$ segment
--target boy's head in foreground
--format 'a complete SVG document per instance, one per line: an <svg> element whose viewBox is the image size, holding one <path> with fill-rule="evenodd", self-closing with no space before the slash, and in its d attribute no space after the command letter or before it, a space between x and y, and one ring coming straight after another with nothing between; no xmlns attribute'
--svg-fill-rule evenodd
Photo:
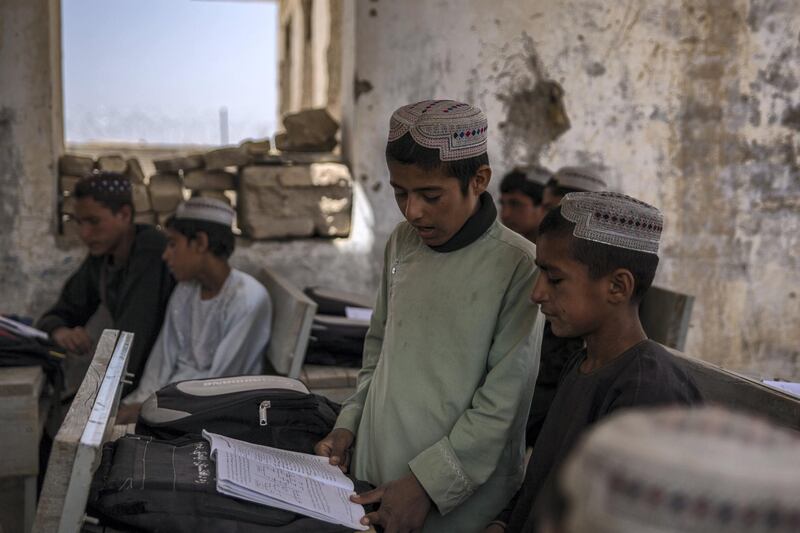
<svg viewBox="0 0 800 533"><path fill-rule="evenodd" d="M556 172L546 183L542 196L542 209L545 214L557 206L566 194L577 192L598 192L605 191L607 187L606 182L593 169L581 167L563 167Z"/></svg>
<svg viewBox="0 0 800 533"><path fill-rule="evenodd" d="M388 141L385 152L390 175L390 183L393 188L398 207L424 243L432 247L443 245L451 239L480 207L480 197L485 191L491 178L491 170L486 149L487 119L481 110L471 105L450 100L429 100L401 107L391 117Z"/></svg>
<svg viewBox="0 0 800 533"><path fill-rule="evenodd" d="M130 231L133 223L134 210L131 183L127 177L116 173L95 173L85 177L78 181L72 193L75 199L75 218L79 228L79 236L88 248L91 255L97 256L110 254L120 247L126 233Z"/></svg>
<svg viewBox="0 0 800 533"><path fill-rule="evenodd" d="M235 211L226 203L216 199L200 197L196 197L180 204L175 214L167 220L165 229L167 236L167 246L163 255L164 260L178 281L196 280L206 267L208 262L221 261L226 263L235 249L235 239L231 228Z"/></svg>
<svg viewBox="0 0 800 533"><path fill-rule="evenodd" d="M638 533L646 531L664 533L738 533L759 531L782 532L797 531L800 526L800 463L797 459L800 439L796 433L766 420L717 407L669 408L629 410L611 416L586 434L569 456L549 492L537 505L541 533Z"/></svg>
<svg viewBox="0 0 800 533"><path fill-rule="evenodd" d="M546 215L539 227L536 262L542 271L534 287L532 299L541 306L542 311L550 322L554 334L561 337L585 337L605 327L613 327L622 320L638 320L638 305L653 280L658 263L658 247L663 224L662 214L654 207L622 194L609 192L595 193L570 193L563 198L560 205Z"/></svg>
<svg viewBox="0 0 800 533"><path fill-rule="evenodd" d="M531 167L514 169L505 176L501 182L500 187L501 196L500 201L501 208L500 213L501 220L505 226L531 240L535 237L539 224L545 213L541 206L545 184L553 177L553 173L546 168L536 165L529 166Z"/></svg>

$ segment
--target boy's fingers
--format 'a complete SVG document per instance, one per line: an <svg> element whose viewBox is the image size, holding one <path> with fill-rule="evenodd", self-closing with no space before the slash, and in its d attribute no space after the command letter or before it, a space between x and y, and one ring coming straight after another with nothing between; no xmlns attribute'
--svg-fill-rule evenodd
<svg viewBox="0 0 800 533"><path fill-rule="evenodd" d="M331 452L330 451L330 447L328 443L324 439L317 443L314 448L314 453L319 456L329 457Z"/></svg>
<svg viewBox="0 0 800 533"><path fill-rule="evenodd" d="M331 449L331 464L336 464L334 465L342 464L346 453L347 447L346 442L344 442L340 439L336 439L332 444Z"/></svg>
<svg viewBox="0 0 800 533"><path fill-rule="evenodd" d="M361 519L361 523L365 525L383 525L382 520L380 513L376 511L368 514Z"/></svg>
<svg viewBox="0 0 800 533"><path fill-rule="evenodd" d="M351 501L362 505L367 504L380 502L383 496L384 492L384 488L379 486L378 488L356 495L351 496Z"/></svg>

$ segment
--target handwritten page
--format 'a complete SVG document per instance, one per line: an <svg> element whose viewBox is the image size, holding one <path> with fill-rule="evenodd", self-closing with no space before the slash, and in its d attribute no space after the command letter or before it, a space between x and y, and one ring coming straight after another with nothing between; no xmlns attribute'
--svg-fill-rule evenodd
<svg viewBox="0 0 800 533"><path fill-rule="evenodd" d="M217 489L220 493L279 508L361 530L369 529L358 522L364 515L363 507L350 501L349 497L354 493L353 483L337 468L329 465L326 458L258 445L203 431L203 436L210 442L211 454L217 464Z"/></svg>

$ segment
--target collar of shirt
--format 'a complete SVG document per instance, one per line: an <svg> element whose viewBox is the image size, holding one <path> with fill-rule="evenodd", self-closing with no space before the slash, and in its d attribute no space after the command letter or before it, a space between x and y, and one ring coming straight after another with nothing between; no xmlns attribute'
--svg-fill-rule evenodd
<svg viewBox="0 0 800 533"><path fill-rule="evenodd" d="M456 251L471 244L484 234L494 222L497 216L497 211L492 198L488 192L483 192L479 198L480 204L478 211L472 215L457 233L449 240L442 245L430 247L436 252L445 253Z"/></svg>

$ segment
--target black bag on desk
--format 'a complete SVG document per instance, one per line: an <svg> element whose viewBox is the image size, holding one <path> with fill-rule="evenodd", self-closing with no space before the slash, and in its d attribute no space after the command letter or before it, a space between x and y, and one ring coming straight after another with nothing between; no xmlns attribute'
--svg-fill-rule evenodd
<svg viewBox="0 0 800 533"><path fill-rule="evenodd" d="M64 385L63 362L64 356L55 345L50 342L31 337L27 337L0 324L0 367L40 366L45 374L49 382L59 394Z"/></svg>
<svg viewBox="0 0 800 533"><path fill-rule="evenodd" d="M237 376L211 379L185 381L168 385L151 396L142 406L135 433L166 439L192 434L199 435L203 430L258 444L305 453L313 453L313 446L331 431L341 406L324 397L310 393L303 383L298 380L279 376Z"/></svg>
<svg viewBox="0 0 800 533"><path fill-rule="evenodd" d="M307 287L303 292L318 305L317 312L324 315L346 316L346 308L350 307L371 309L374 304L374 299L365 297L361 295L349 292L323 287Z"/></svg>
<svg viewBox="0 0 800 533"><path fill-rule="evenodd" d="M104 525L122 529L158 533L203 533L207 532L246 533L351 533L353 529L305 517L289 511L236 499L216 492L216 466L210 458L208 442L201 438L187 437L166 441L135 435L128 435L104 446L100 464L94 476L88 502L87 514L100 519ZM371 489L367 483L355 481L356 493Z"/></svg>
<svg viewBox="0 0 800 533"><path fill-rule="evenodd" d="M315 364L339 366L361 367L365 339L369 326L369 322L365 320L352 319L340 316L317 314L313 320L305 363L310 364Z"/></svg>

